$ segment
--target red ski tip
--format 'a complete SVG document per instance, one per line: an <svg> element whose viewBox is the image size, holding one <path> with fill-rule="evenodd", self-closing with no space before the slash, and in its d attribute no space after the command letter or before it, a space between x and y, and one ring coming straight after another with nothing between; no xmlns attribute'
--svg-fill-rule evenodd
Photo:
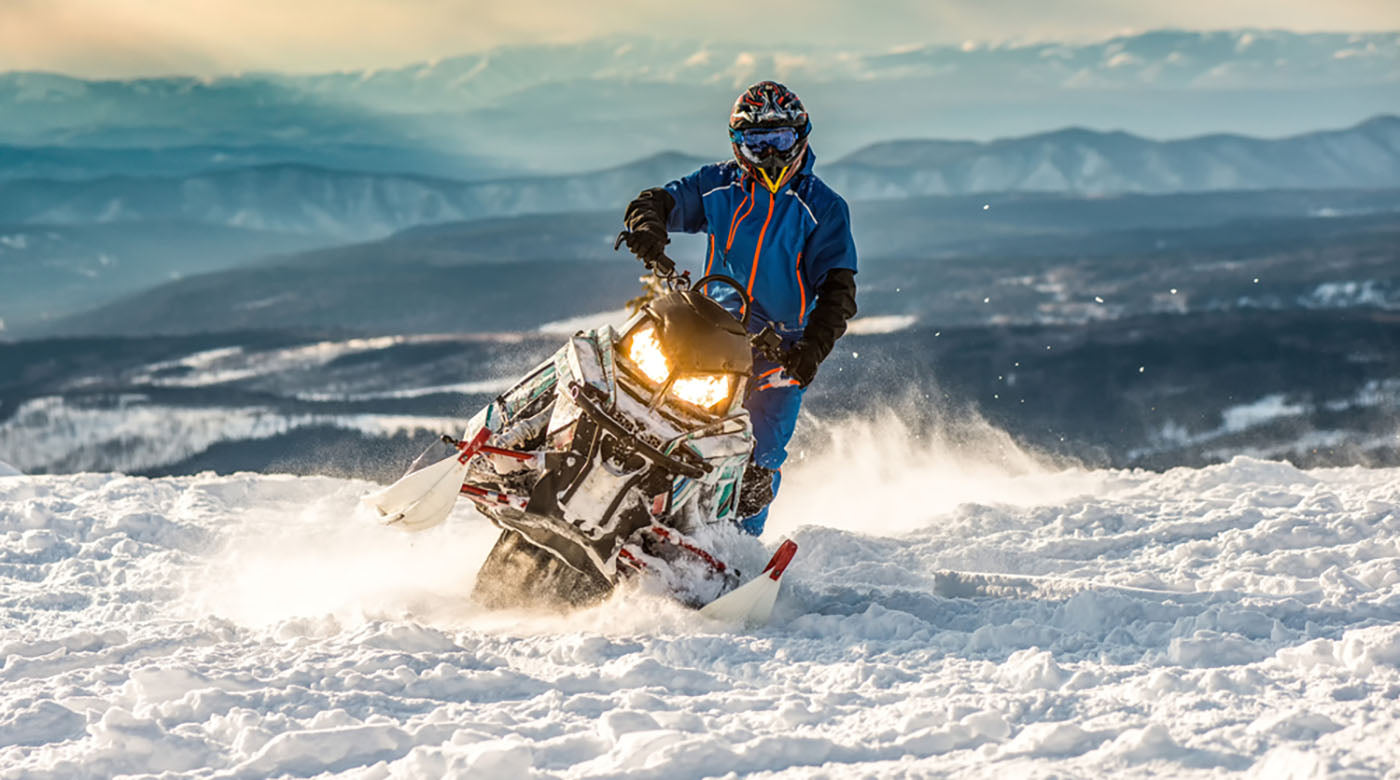
<svg viewBox="0 0 1400 780"><path fill-rule="evenodd" d="M783 542L767 564L762 574L768 574L772 580L777 581L782 575L794 556L798 548L795 542L788 540Z"/></svg>

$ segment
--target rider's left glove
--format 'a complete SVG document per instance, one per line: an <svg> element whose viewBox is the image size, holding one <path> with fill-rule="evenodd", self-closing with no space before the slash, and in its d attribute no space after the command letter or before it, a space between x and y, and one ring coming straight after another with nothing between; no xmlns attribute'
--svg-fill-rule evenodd
<svg viewBox="0 0 1400 780"><path fill-rule="evenodd" d="M666 221L674 204L674 197L663 188L652 188L642 192L628 206L624 219L628 231L624 237L628 249L641 260L648 269L666 274L674 273L674 265L665 255L665 247L669 242Z"/></svg>

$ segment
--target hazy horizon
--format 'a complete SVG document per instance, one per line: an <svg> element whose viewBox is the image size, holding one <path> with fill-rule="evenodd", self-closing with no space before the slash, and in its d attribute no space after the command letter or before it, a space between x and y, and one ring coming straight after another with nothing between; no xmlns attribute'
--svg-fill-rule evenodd
<svg viewBox="0 0 1400 780"><path fill-rule="evenodd" d="M620 33L614 32L565 41L540 41L506 42L470 48L439 56L427 56L376 65L354 66L347 65L300 69L252 68L203 73L192 71L178 71L125 74L91 73L40 67L0 67L0 74L35 73L56 75L87 81L118 81L187 78L212 81L261 75L310 76L365 72L370 73L388 72L515 49L534 47L560 49L615 40L647 40L662 44L706 46L745 46L743 41L723 41L692 36L666 36L643 33ZM1324 34L1357 36L1400 35L1400 24L1392 29L1364 30L1298 30L1273 27L1232 27L1215 29L1171 27L1120 30L1104 36L1051 38L968 39L958 42L929 40L877 45L855 45L843 46L794 42L768 43L769 53L797 51L805 47L815 51L863 56L904 53L935 48L969 51L1008 50L1039 45L1060 43L1070 46L1104 44L1117 40L1161 33L1207 34L1218 33L1239 35L1280 33L1296 35ZM0 50L0 64L6 54Z"/></svg>
<svg viewBox="0 0 1400 780"><path fill-rule="evenodd" d="M1104 0L1068 0L1053 5L1016 0L928 2L889 0L858 5L836 1L771 0L765 7L784 23L777 29L753 17L751 4L725 0L707 5L705 11L624 0L580 6L549 0L520 0L508 6L467 0L416 0L412 2L310 0L292 5L264 0L209 0L197 8L165 0L10 0L0 18L0 71L42 71L84 78L121 78L175 76L215 77L260 72L299 74L393 68L485 52L502 46L575 43L620 35L775 48L845 49L867 52L931 45L999 45L1047 42L1083 43L1159 30L1274 30L1298 33L1384 33L1400 31L1400 7L1388 0L1343 0L1329 4L1232 0L1122 5Z"/></svg>

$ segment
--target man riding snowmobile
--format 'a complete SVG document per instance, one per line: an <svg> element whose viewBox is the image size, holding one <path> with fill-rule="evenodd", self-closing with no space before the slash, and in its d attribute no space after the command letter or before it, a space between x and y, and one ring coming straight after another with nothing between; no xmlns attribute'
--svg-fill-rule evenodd
<svg viewBox="0 0 1400 780"><path fill-rule="evenodd" d="M642 192L625 210L626 245L648 268L666 273L674 271L664 253L669 231L706 232L709 240L704 275L723 274L740 281L753 304L748 329L755 334L770 324L782 339L782 360L776 363L755 350L753 376L744 404L752 420L755 446L744 475L738 510L741 528L756 536L762 533L770 503L776 495L803 395L856 311L855 290L856 256L846 202L812 172L815 159L808 142L812 124L798 96L778 82L763 81L746 89L735 101L728 124L734 160L705 166L688 176ZM733 311L739 307L740 295L720 288L713 295Z"/></svg>
<svg viewBox="0 0 1400 780"><path fill-rule="evenodd" d="M722 548L738 527L760 535L805 389L854 312L855 258L846 203L811 174L810 124L798 98L776 82L762 82L741 95L730 119L735 161L704 167L690 176L641 194L628 210L623 238L653 272L660 293L623 323L577 331L559 350L471 417L461 437L442 436L454 454L430 463L431 446L396 483L364 497L385 523L411 532L442 524L462 495L502 531L478 572L472 598L486 606L544 605L581 606L607 597L622 580L638 577L709 616L762 624L771 613L784 572L798 545L785 539L756 576L748 565L742 573ZM711 233L706 273L693 283L664 256L668 229Z"/></svg>

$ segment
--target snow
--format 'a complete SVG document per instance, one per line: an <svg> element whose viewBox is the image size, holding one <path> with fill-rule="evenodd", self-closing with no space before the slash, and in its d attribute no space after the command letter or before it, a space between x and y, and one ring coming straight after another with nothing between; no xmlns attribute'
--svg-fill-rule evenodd
<svg viewBox="0 0 1400 780"><path fill-rule="evenodd" d="M1304 470L1247 457L1203 469L1103 471L1048 461L976 422L929 436L908 435L891 418L863 425L809 425L808 456L788 468L766 542L788 533L800 546L771 625L756 631L712 621L638 593L571 615L482 611L463 597L495 532L464 505L442 526L414 537L380 527L356 506L371 484L334 478L244 474L145 479L110 473L0 478L0 659L0 777L109 777L119 775L578 778L1041 776L1381 776L1400 764L1400 469Z"/></svg>
<svg viewBox="0 0 1400 780"><path fill-rule="evenodd" d="M322 402L331 401L359 401L389 399L407 399L442 394L468 395L481 394L498 394L515 385L516 379L488 379L478 381L406 388L373 392L351 393L299 392L294 396L301 400Z"/></svg>
<svg viewBox="0 0 1400 780"><path fill-rule="evenodd" d="M913 315L885 315L881 316L864 316L854 318L848 322L848 333L855 335L875 335L892 333L907 329L917 323L917 317Z"/></svg>
<svg viewBox="0 0 1400 780"><path fill-rule="evenodd" d="M1150 453L1158 447L1184 447L1209 442L1214 439L1240 433L1250 429L1306 414L1313 409L1309 404L1290 403L1283 394L1271 394L1252 401L1227 407L1220 412L1221 424L1213 429L1194 433L1173 422L1165 424L1156 434L1156 446L1133 450L1134 456ZM1287 451L1303 451L1314 443L1305 435L1288 444ZM1356 398L1356 405L1363 406L1366 393L1365 388ZM1389 441L1392 437L1388 435L1377 438L1381 442ZM1375 384L1374 389L1379 390L1381 385Z"/></svg>
<svg viewBox="0 0 1400 780"><path fill-rule="evenodd" d="M631 313L626 308L615 310L590 314L548 322L541 325L537 328L538 332L548 334L571 336L578 331L600 328L604 326L618 326L629 318Z"/></svg>
<svg viewBox="0 0 1400 780"><path fill-rule="evenodd" d="M265 407L186 407L153 403L141 393L118 397L113 407L90 407L70 402L58 396L44 396L26 401L0 427L0 452L6 453L18 468L31 472L78 471L100 467L116 467L129 472L163 467L178 463L224 441L269 439L302 428L331 427L381 437L403 434L436 433L461 428L462 419L413 415L371 414L282 413Z"/></svg>
<svg viewBox="0 0 1400 780"><path fill-rule="evenodd" d="M181 387L203 387L239 381L286 371L324 365L348 355L381 350L405 344L433 342L447 337L435 335L391 336L320 342L295 347L267 350L249 351L242 347L222 347L199 352L179 359L149 364L135 380L158 386Z"/></svg>

